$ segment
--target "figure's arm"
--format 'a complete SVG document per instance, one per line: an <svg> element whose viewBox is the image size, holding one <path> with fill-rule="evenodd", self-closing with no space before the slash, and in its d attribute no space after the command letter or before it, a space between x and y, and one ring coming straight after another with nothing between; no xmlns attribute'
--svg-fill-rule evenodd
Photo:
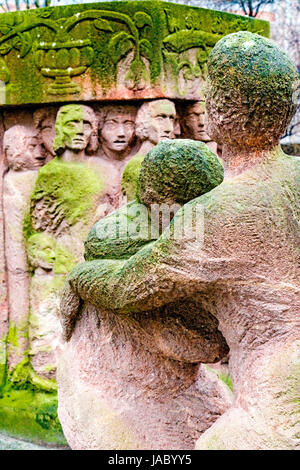
<svg viewBox="0 0 300 470"><path fill-rule="evenodd" d="M179 236L182 225L182 214L187 212L187 205L176 214L171 225L156 242L144 247L128 259L123 261L113 260L95 260L80 264L71 273L68 278L65 294L62 303L62 315L66 317L76 315L75 311L71 311L64 299L74 295L105 310L109 310L123 314L147 311L152 309L183 298L191 297L197 292L203 291L214 283L228 281L240 276L239 262L245 264L244 260L239 261L233 252L227 257L226 247L222 248L219 241L223 220L221 216L213 217L209 210L206 220L206 236L204 241L196 230L194 238L187 235ZM193 200L193 204L197 204L197 200Z"/></svg>
<svg viewBox="0 0 300 470"><path fill-rule="evenodd" d="M99 220L91 230L85 243L85 259L89 261L97 259L113 259L117 260L129 258L151 241L150 221L148 212L146 206L139 204L136 200L118 209L111 214ZM139 231L135 234L135 229Z"/></svg>
<svg viewBox="0 0 300 470"><path fill-rule="evenodd" d="M61 304L61 320L66 340L70 339L77 319L81 312L82 300L90 303L102 309L124 314L150 310L154 308L192 293L194 286L191 274L183 270L178 260L172 258L172 253L165 253L161 251L161 246L155 243L142 249L128 260L121 261L117 260L95 260L82 263L75 267L68 277L64 287Z"/></svg>

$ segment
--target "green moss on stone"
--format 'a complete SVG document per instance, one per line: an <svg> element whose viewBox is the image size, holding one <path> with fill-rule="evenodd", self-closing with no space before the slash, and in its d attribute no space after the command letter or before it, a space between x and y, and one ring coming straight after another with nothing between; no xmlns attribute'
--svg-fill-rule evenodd
<svg viewBox="0 0 300 470"><path fill-rule="evenodd" d="M0 391L5 382L6 375L7 361L7 357L6 338L6 334L4 337L0 339Z"/></svg>
<svg viewBox="0 0 300 470"><path fill-rule="evenodd" d="M137 189L140 170L143 161L145 157L144 155L137 155L131 159L127 164L124 169L122 176L121 184L122 192L127 198L128 202L135 200L137 196Z"/></svg>
<svg viewBox="0 0 300 470"><path fill-rule="evenodd" d="M51 207L51 212L55 211L59 212L60 220L64 219L69 225L73 225L79 221L84 222L88 220L94 209L94 205L97 197L104 187L104 185L97 173L92 169L83 164L77 163L63 162L57 157L40 169L34 191L31 197L31 211L39 201L44 200L48 207ZM37 232L33 228L32 219L28 215L24 222L24 233L26 238Z"/></svg>
<svg viewBox="0 0 300 470"><path fill-rule="evenodd" d="M226 374L220 373L218 375L219 379L223 381L228 387L233 393L233 387L232 378L231 380L230 374Z"/></svg>
<svg viewBox="0 0 300 470"><path fill-rule="evenodd" d="M10 322L8 331L6 339L6 352L8 356L15 354L19 355L20 359L23 357L23 353L22 344L24 340L27 340L28 336L27 321L27 317L24 317L22 321L17 324L13 322Z"/></svg>
<svg viewBox="0 0 300 470"><path fill-rule="evenodd" d="M205 365L206 369L211 372L217 375L220 380L233 392L233 385L231 377L229 373L224 373L212 368L207 365Z"/></svg>
<svg viewBox="0 0 300 470"><path fill-rule="evenodd" d="M146 244L151 241L151 229L149 213L146 207L136 201L132 201L106 217L99 220L91 230L85 243L85 258L87 261L95 259L128 259Z"/></svg>
<svg viewBox="0 0 300 470"><path fill-rule="evenodd" d="M30 440L39 443L48 444L67 445L57 414L57 386L55 380L44 379L36 374L32 367L28 358L24 358L11 372L6 371L4 382L0 388L0 431L4 432L16 437Z"/></svg>
<svg viewBox="0 0 300 470"><path fill-rule="evenodd" d="M209 72L207 105L209 110L212 96L213 108L212 113L218 113L223 115L222 124L222 142L243 144L247 138L247 145L265 145L270 140L273 147L277 143L290 120L296 107L299 78L297 69L286 53L277 46L274 42L255 34L245 31L241 31L222 38L213 49L208 61L208 68Z"/></svg>
<svg viewBox="0 0 300 470"><path fill-rule="evenodd" d="M28 389L20 390L16 390L6 387L0 399L0 431L5 432L15 437L27 439L34 442L47 444L52 443L59 445L66 445L67 443L64 437L57 415L57 395L54 393L36 392Z"/></svg>
<svg viewBox="0 0 300 470"><path fill-rule="evenodd" d="M157 1L121 1L89 4L80 4L7 13L2 13L0 24L0 51L1 57L0 72L6 84L6 97L5 104L24 104L85 99L83 83L86 78L90 81L93 97L104 98L117 85L118 65L130 53L132 58L125 79L125 83L132 91L141 90L148 82L151 86L164 88L163 77L164 62L174 62L174 57L167 56L184 52L192 47L200 47L197 68L202 70L211 47L224 35L241 30L247 30L269 36L269 24L264 21L211 10ZM176 66L173 72L176 80Z"/></svg>
<svg viewBox="0 0 300 470"><path fill-rule="evenodd" d="M83 131L83 124L85 116L84 107L79 104L70 104L62 107L56 119L55 126L55 138L53 144L54 150L58 156L66 149L67 142L72 142L72 141L79 131L78 124L81 123L81 131ZM77 125L73 126L75 122Z"/></svg>
<svg viewBox="0 0 300 470"><path fill-rule="evenodd" d="M138 191L138 199L148 206L154 203L174 203L183 204L210 191L217 186L223 181L224 173L222 165L217 156L204 143L187 139L178 139L174 140L164 140L152 149L148 153L142 163L139 176Z"/></svg>
<svg viewBox="0 0 300 470"><path fill-rule="evenodd" d="M76 262L72 253L55 240L53 236L47 233L35 233L28 238L26 246L29 263L33 270L42 263L47 265L50 269L52 268L55 274L65 274L70 271Z"/></svg>
<svg viewBox="0 0 300 470"><path fill-rule="evenodd" d="M57 392L57 385L55 380L49 379L45 379L37 375L32 366L28 358L24 358L8 375L8 381L12 389L19 390L32 390L38 392Z"/></svg>
<svg viewBox="0 0 300 470"><path fill-rule="evenodd" d="M6 340L7 343L16 347L18 346L18 332L16 324L14 322L10 322L9 327L9 328Z"/></svg>

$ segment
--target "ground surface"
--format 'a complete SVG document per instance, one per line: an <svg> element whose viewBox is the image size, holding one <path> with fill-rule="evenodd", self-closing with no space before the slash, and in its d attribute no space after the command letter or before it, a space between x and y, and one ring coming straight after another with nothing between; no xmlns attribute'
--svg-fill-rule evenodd
<svg viewBox="0 0 300 470"><path fill-rule="evenodd" d="M10 437L6 435L0 434L0 450L57 450L57 448L53 447L47 447L30 443L25 441L20 440ZM62 450L62 447L58 448Z"/></svg>

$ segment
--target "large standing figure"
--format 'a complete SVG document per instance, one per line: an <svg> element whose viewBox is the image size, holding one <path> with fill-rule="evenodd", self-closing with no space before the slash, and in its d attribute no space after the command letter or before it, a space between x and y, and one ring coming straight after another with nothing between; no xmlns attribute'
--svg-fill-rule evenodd
<svg viewBox="0 0 300 470"><path fill-rule="evenodd" d="M21 125L16 125L5 131L3 145L9 171L4 175L3 196L3 202L5 218L5 251L7 267L9 304L9 330L14 331L15 339L10 345L8 360L9 369L15 367L23 358L28 346L27 324L29 311L29 285L30 279L23 232L23 220L29 209L31 195L37 176L38 170L44 162L44 156L37 137L37 130Z"/></svg>
<svg viewBox="0 0 300 470"><path fill-rule="evenodd" d="M219 321L219 327L230 348L230 368L234 391L234 405L198 439L197 449L299 449L300 323L300 255L299 251L300 215L300 160L284 155L278 143L295 110L299 82L297 70L287 55L269 40L248 32L239 32L227 36L219 41L213 50L208 62L209 73L207 106L210 136L223 146L225 181L210 192L185 205L159 240L125 261L94 261L81 265L70 275L63 302L62 316L76 315L82 299L103 310L125 315L130 313L142 318L150 308L167 306L174 302L188 305L191 299L201 298L203 304ZM188 207L200 205L204 211L204 240L171 237Z"/></svg>

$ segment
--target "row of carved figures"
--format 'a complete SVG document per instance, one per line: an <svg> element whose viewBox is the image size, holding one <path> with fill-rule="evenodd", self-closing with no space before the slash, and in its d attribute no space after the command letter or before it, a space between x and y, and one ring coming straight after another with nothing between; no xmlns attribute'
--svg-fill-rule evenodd
<svg viewBox="0 0 300 470"><path fill-rule="evenodd" d="M182 137L206 142L216 151L216 146L205 131L204 115L205 111L204 101L194 102L183 105L176 105L171 100L162 99L145 102L140 106L131 104L112 104L92 107L78 104L65 105L58 110L52 106L36 110L33 114L34 127L19 124L18 127L12 126L5 132L3 145L9 168L16 171L28 169L37 169L56 155L67 161L74 159L78 161L90 155L121 161L137 153L145 154L162 139ZM72 147L64 140L72 127L76 128L79 134L85 134L82 142L71 143ZM27 156L16 155L17 148L23 151L25 141L31 149ZM70 155L69 149L73 151L76 157Z"/></svg>

